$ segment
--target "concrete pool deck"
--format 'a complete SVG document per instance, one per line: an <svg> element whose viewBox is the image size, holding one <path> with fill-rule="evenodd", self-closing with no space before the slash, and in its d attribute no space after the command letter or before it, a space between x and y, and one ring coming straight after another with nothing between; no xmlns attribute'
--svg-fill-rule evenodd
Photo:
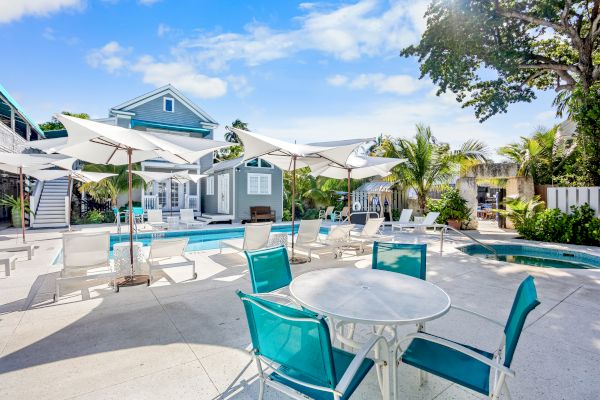
<svg viewBox="0 0 600 400"><path fill-rule="evenodd" d="M29 240L38 247L32 261L21 255L11 276L0 275L0 398L15 399L173 398L184 399L255 399L258 392L255 368L244 348L250 341L242 306L234 293L236 289L251 290L244 257L229 251L221 255L215 250L190 253L197 261L198 279L189 282L189 268L171 269L159 276L151 287L124 288L116 295L104 284L67 294L56 303L51 302L59 267L50 265L60 248L60 231L28 231ZM507 317L517 285L528 273L535 277L541 304L529 317L512 365L518 376L508 381L514 399L600 399L598 368L600 364L600 270L567 270L530 267L471 257L456 250L456 246L468 243L466 239L449 237L440 256L438 235L430 234L419 236L402 234L401 241L428 241L428 280L444 288L454 304L503 321ZM488 349L496 347L502 333L494 327L454 311L427 325L430 332ZM419 387L417 371L401 364L399 372L400 399L473 399L481 396L436 377L430 377L426 385ZM370 251L361 256L348 251L340 261L324 255L310 263L292 267L294 277L314 269L347 267L370 268ZM372 371L354 394L353 399L377 399L382 398ZM487 242L512 241L513 234L483 227L476 235ZM266 399L286 398L271 390L267 390ZM7 230L1 233L13 238L18 232ZM576 248L599 254L598 248ZM85 230L107 227L75 227Z"/></svg>

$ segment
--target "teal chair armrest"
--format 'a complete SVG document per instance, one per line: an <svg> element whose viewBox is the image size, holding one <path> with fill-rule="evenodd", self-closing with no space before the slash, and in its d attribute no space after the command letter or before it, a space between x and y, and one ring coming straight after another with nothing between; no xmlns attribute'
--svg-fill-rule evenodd
<svg viewBox="0 0 600 400"><path fill-rule="evenodd" d="M295 299L291 296L279 293L256 293L252 296L256 297L277 302L284 305L293 305L302 310L302 305Z"/></svg>
<svg viewBox="0 0 600 400"><path fill-rule="evenodd" d="M388 354L388 344L386 340L383 336L373 336L369 341L365 343L352 360L344 374L339 381L335 389L340 395L343 395L352 382L355 376L359 370L363 362L376 345L383 344L383 354Z"/></svg>
<svg viewBox="0 0 600 400"><path fill-rule="evenodd" d="M504 324L499 321L493 319L484 315L464 308L453 305L451 305L451 309L466 313L484 320L497 325L503 328L504 328Z"/></svg>
<svg viewBox="0 0 600 400"><path fill-rule="evenodd" d="M414 339L421 339L442 345L462 353L482 363L511 377L515 377L515 372L503 365L495 361L495 359L490 359L477 352L458 343L425 333L421 332L410 334L406 336L398 342L398 346L402 342Z"/></svg>

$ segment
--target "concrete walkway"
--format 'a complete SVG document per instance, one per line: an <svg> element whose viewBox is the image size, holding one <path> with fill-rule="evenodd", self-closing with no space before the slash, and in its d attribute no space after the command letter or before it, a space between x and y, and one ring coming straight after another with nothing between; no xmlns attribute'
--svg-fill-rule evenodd
<svg viewBox="0 0 600 400"><path fill-rule="evenodd" d="M123 288L117 295L104 284L69 293L57 303L51 302L58 267L50 264L60 249L60 232L30 232L29 236L38 247L32 262L22 258L10 277L0 276L0 399L166 399L256 399L258 391L255 368L243 349L250 341L242 306L234 290L251 290L244 258L231 252L220 255L217 250L194 253L199 277L189 282L189 268L171 269L150 287ZM600 399L600 270L565 270L528 267L471 257L456 250L456 245L465 243L465 239L451 237L446 242L444 254L440 256L438 236L431 233L420 238L407 233L400 239L408 242L423 241L430 243L428 255L428 280L442 287L451 297L453 304L470 309L500 320L506 320L517 285L528 274L534 275L542 304L530 315L512 366L518 375L509 382L514 399ZM441 319L427 324L430 332L488 349L496 347L502 334L499 330L457 312L451 312ZM417 371L411 367L401 365L399 373L401 399L473 399L481 396L432 376L426 385L419 387ZM296 276L315 268L370 268L370 254L357 256L348 251L340 261L328 255L291 269ZM372 371L353 398L370 400L382 398ZM490 241L511 240L511 233L482 230L477 237ZM267 399L284 398L271 390L267 390Z"/></svg>

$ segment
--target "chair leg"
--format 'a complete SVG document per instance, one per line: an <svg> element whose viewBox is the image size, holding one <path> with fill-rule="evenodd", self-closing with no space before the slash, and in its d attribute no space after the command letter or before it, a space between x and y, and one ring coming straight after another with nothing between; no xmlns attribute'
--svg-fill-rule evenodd
<svg viewBox="0 0 600 400"><path fill-rule="evenodd" d="M503 372L498 379L494 387L494 390L490 397L491 400L498 400L502 391L504 387L506 387L506 391L508 395L509 400L510 398L510 393L508 392L508 388L505 383L505 376L506 376Z"/></svg>
<svg viewBox="0 0 600 400"><path fill-rule="evenodd" d="M6 276L10 276L10 264L9 260L6 260L5 265L5 274Z"/></svg>
<svg viewBox="0 0 600 400"><path fill-rule="evenodd" d="M263 378L259 378L259 382L260 386L259 387L259 391L258 400L263 400L264 396L265 388L265 382Z"/></svg>
<svg viewBox="0 0 600 400"><path fill-rule="evenodd" d="M56 284L56 288L55 293L53 297L53 301L55 302L59 299L60 295L60 283L57 279Z"/></svg>
<svg viewBox="0 0 600 400"><path fill-rule="evenodd" d="M32 247L27 250L28 256L28 260L31 260L33 255L33 247Z"/></svg>

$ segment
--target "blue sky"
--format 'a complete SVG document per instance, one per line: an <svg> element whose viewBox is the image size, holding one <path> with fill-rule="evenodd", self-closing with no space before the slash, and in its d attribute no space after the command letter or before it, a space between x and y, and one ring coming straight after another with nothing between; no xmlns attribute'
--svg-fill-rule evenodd
<svg viewBox="0 0 600 400"><path fill-rule="evenodd" d="M105 117L109 108L167 83L172 83L222 124L216 136L222 137L223 127L238 117L248 123L251 129L281 138L306 142L339 138L376 136L380 133L412 137L415 123L429 124L438 138L456 145L469 138L481 139L494 148L528 134L539 125L549 126L555 122L551 92L541 93L534 103L513 105L507 114L496 116L482 124L476 121L471 110L462 110L451 96L435 97L435 86L426 80L419 80L417 61L398 57L401 48L416 41L424 28L423 14L428 1L357 0L344 2L243 1L125 0L15 0L4 3L0 12L0 38L5 56L0 64L0 81L37 122L47 120L54 113L64 110L89 113L94 117Z"/></svg>

